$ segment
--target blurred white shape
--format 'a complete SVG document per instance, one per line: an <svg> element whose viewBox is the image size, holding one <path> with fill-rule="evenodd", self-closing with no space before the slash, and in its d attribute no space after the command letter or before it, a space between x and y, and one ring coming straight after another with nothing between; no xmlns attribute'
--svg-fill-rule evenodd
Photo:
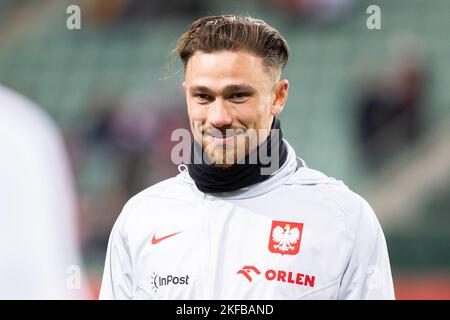
<svg viewBox="0 0 450 320"><path fill-rule="evenodd" d="M79 244L77 240L75 191L63 142L57 127L35 104L9 89L0 86L0 299L78 299L89 298L86 283L78 290L68 290L66 268L71 265L81 265L79 249Z"/></svg>

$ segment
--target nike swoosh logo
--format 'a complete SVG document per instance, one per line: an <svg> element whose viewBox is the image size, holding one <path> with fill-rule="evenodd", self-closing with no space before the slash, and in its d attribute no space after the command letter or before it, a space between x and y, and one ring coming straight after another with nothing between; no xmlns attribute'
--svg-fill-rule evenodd
<svg viewBox="0 0 450 320"><path fill-rule="evenodd" d="M182 231L178 232L159 238L156 238L154 234L153 237L151 241L152 244L155 245L164 240L171 237L176 235L182 232Z"/></svg>

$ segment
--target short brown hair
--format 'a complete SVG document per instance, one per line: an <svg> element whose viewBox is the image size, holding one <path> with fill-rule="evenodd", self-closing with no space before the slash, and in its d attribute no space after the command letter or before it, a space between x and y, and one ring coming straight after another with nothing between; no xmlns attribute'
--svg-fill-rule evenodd
<svg viewBox="0 0 450 320"><path fill-rule="evenodd" d="M201 51L208 53L224 50L236 51L239 50L245 50L262 58L265 66L271 68L281 71L287 63L289 52L287 42L277 30L261 20L248 17L244 17L232 15L222 15L218 16L209 16L201 18L193 22L183 34L180 38L174 52L179 56L183 63L185 68L189 60L196 51Z"/></svg>

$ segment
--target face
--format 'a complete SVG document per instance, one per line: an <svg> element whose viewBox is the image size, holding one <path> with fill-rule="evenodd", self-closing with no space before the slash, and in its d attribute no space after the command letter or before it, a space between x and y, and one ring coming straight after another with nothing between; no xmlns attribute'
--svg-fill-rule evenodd
<svg viewBox="0 0 450 320"><path fill-rule="evenodd" d="M214 166L225 167L232 165L249 153L259 144L265 141L270 131L273 118L281 112L287 99L288 87L288 80L280 80L263 65L263 59L245 51L222 51L211 53L197 51L189 60L186 66L184 87L186 95L188 113L192 132L195 139L201 144Z"/></svg>

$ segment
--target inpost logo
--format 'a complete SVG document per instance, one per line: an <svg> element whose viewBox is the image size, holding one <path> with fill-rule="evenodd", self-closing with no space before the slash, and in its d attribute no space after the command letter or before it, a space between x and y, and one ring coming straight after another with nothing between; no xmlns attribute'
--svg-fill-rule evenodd
<svg viewBox="0 0 450 320"><path fill-rule="evenodd" d="M189 285L189 275L181 276L176 276L170 275L162 276L153 272L151 279L152 289L154 290L155 294L160 288L171 285Z"/></svg>

